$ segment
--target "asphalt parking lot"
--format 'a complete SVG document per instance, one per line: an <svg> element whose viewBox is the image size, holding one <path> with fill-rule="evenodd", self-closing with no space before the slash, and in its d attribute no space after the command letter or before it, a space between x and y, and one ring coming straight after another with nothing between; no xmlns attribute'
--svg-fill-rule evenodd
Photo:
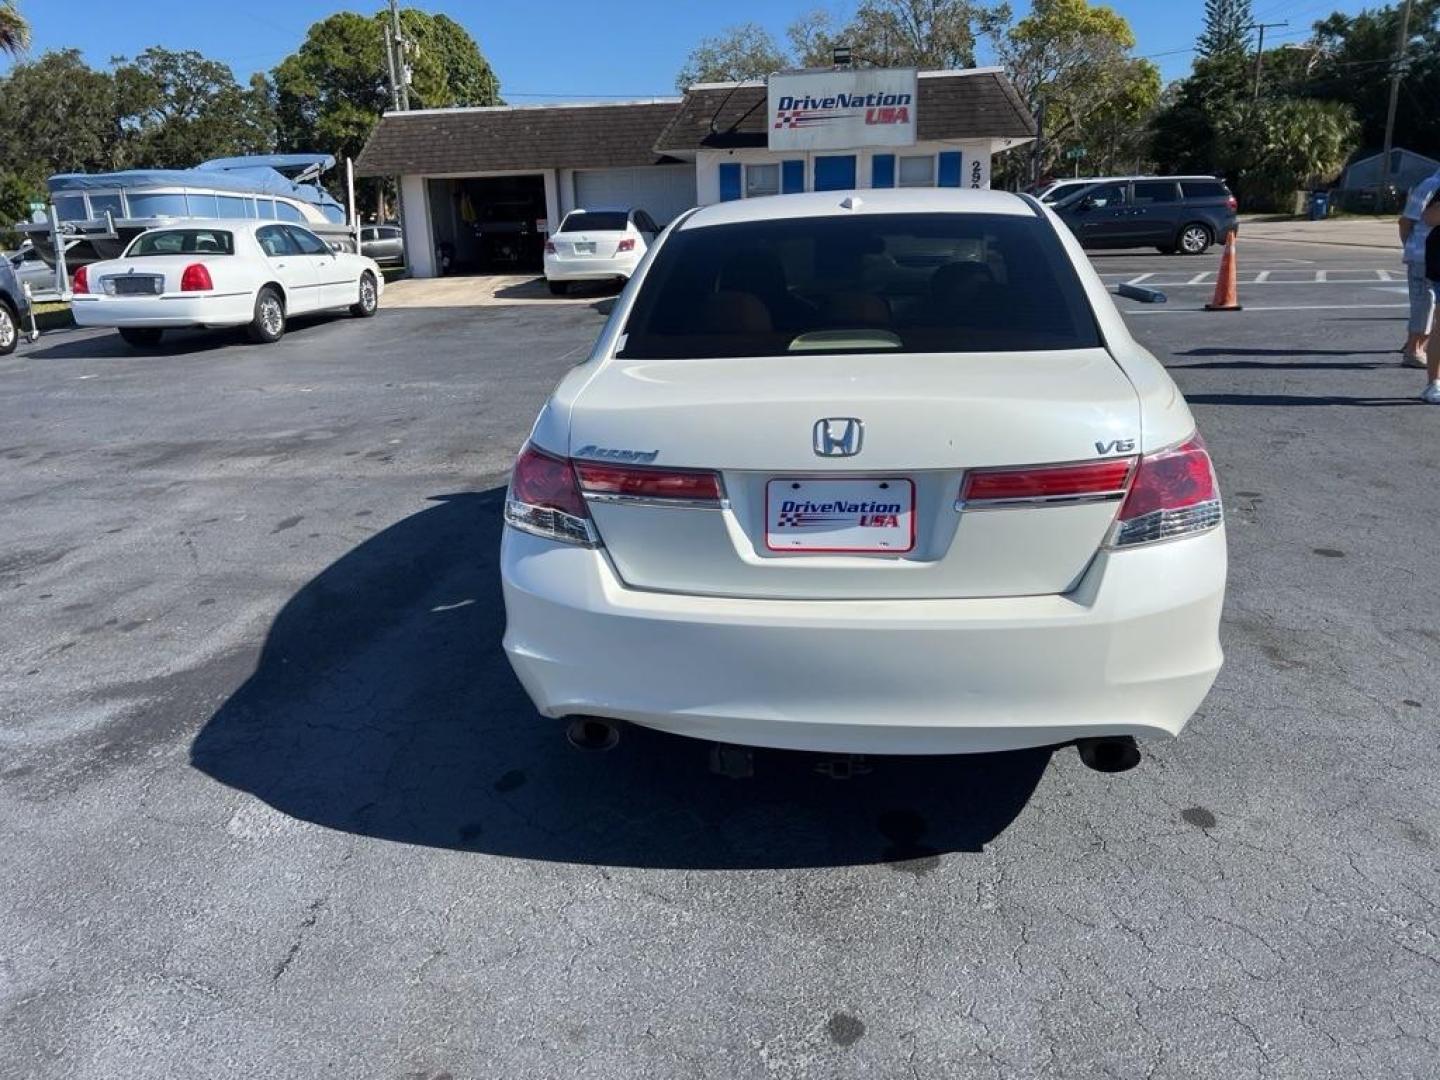
<svg viewBox="0 0 1440 1080"><path fill-rule="evenodd" d="M1440 519L1440 410L1417 403L1421 374L1397 367L1406 295L1395 256L1385 250L1255 242L1242 250L1242 313L1203 313L1217 261L1127 252L1094 256L1108 283L1149 276L1170 302L1121 307L1191 400L1226 489L1232 572L1221 680L1180 741L1149 745L1141 767L1114 777L1086 770L1071 749L967 758L875 760L868 775L831 781L804 755L764 753L748 782L709 775L703 744L635 731L605 756L570 751L554 723L536 719L503 658L496 563L503 478L540 401L601 327L603 293L545 303L385 307L374 320L310 320L273 347L250 347L225 334L180 335L153 354L134 355L109 333L57 332L0 364L0 1077L752 1078L833 1077L1433 1078L1440 1053L1440 945L1437 941L1440 671L1435 529Z"/></svg>

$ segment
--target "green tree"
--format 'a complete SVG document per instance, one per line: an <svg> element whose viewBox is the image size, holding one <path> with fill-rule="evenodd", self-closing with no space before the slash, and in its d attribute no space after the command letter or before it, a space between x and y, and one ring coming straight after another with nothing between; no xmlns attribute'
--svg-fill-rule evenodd
<svg viewBox="0 0 1440 1080"><path fill-rule="evenodd" d="M30 37L28 24L19 11L14 0L0 0L0 52L16 56L28 48Z"/></svg>
<svg viewBox="0 0 1440 1080"><path fill-rule="evenodd" d="M62 171L101 171L125 166L128 146L117 109L116 82L111 74L90 68L77 49L47 52L32 62L18 64L0 83L0 163L45 175Z"/></svg>
<svg viewBox="0 0 1440 1080"><path fill-rule="evenodd" d="M753 22L727 28L719 35L704 39L690 54L676 79L677 87L682 90L696 83L738 81L763 78L769 74L789 66L789 60L768 31Z"/></svg>
<svg viewBox="0 0 1440 1080"><path fill-rule="evenodd" d="M0 246L13 246L19 242L18 231L11 229L12 224L30 219L30 202L44 201L46 189L43 181L33 176L0 170Z"/></svg>
<svg viewBox="0 0 1440 1080"><path fill-rule="evenodd" d="M1389 76L1402 13L1400 4L1364 10L1354 15L1334 14L1316 24L1306 71L1290 81L1290 92L1304 97L1345 103L1351 107L1359 124L1359 143L1378 150L1383 142L1389 93ZM1411 13L1405 70L1396 114L1395 145L1410 148L1434 157L1440 156L1440 18L1440 0L1415 0ZM1265 59L1269 72L1270 55Z"/></svg>
<svg viewBox="0 0 1440 1080"><path fill-rule="evenodd" d="M1250 0L1205 0L1205 16L1204 27L1197 41L1197 52L1201 58L1212 58L1244 52L1254 22Z"/></svg>
<svg viewBox="0 0 1440 1080"><path fill-rule="evenodd" d="M117 98L129 147L127 158L137 167L187 167L209 158L270 151L274 141L273 123L269 119L268 89L261 80L242 88L227 65L208 59L193 50L175 51L151 46L131 62L119 62L114 72Z"/></svg>
<svg viewBox="0 0 1440 1080"><path fill-rule="evenodd" d="M1243 55L1225 54L1214 58L1197 58L1190 77L1167 88L1150 125L1150 156L1161 172L1228 173L1236 164L1239 156L1231 137L1234 127L1228 119L1249 110L1248 78L1250 71Z"/></svg>
<svg viewBox="0 0 1440 1080"><path fill-rule="evenodd" d="M299 49L281 62L273 71L274 103L279 145L284 150L330 152L338 157L358 155L380 115L391 105L383 31L389 17L384 11L372 16L343 11L312 25ZM481 106L499 104L498 80L473 39L460 25L447 17L408 8L401 12L404 35L415 44L409 59L412 68L411 103L413 107Z"/></svg>
<svg viewBox="0 0 1440 1080"><path fill-rule="evenodd" d="M997 57L1034 114L1044 116L1044 139L1036 156L1036 172L1050 172L1062 151L1082 145L1087 151L1086 168L1099 174L1132 167L1144 155L1143 124L1161 95L1159 71L1150 61L1130 56L1136 41L1128 22L1111 8L1081 0L1034 0L1026 17L993 32Z"/></svg>
<svg viewBox="0 0 1440 1080"><path fill-rule="evenodd" d="M861 0L852 17L842 25L823 8L800 16L787 32L801 65L817 67L830 66L835 46L849 46L857 64L880 66L915 66L923 70L974 67L977 39L1009 19L1009 9L1004 3L989 5L971 0Z"/></svg>
<svg viewBox="0 0 1440 1080"><path fill-rule="evenodd" d="M1354 147L1357 126L1349 107L1344 103L1288 98L1261 101L1233 122L1233 129L1227 133L1238 159L1232 175L1250 208L1288 211L1294 191L1333 180Z"/></svg>

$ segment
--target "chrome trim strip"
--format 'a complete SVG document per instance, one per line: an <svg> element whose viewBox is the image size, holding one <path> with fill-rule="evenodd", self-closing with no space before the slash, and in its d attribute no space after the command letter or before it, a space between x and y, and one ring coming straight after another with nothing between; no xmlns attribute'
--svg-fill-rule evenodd
<svg viewBox="0 0 1440 1080"><path fill-rule="evenodd" d="M731 508L728 498L715 499L699 499L658 497L587 491L582 488L581 493L587 502L682 509L699 509L722 510Z"/></svg>
<svg viewBox="0 0 1440 1080"><path fill-rule="evenodd" d="M1110 492L1073 495L1056 495L986 500L972 500L956 499L954 506L956 512L1010 509L1017 509L1038 506L1069 505L1082 505L1120 501L1125 497L1126 491L1119 490Z"/></svg>

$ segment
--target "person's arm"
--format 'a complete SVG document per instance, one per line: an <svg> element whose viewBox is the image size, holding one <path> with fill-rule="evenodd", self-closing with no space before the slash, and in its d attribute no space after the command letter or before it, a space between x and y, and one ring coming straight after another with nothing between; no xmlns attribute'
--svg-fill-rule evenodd
<svg viewBox="0 0 1440 1080"><path fill-rule="evenodd" d="M1414 230L1415 223L1414 220L1408 217L1402 216L1398 220L1399 234L1402 246L1407 243Z"/></svg>

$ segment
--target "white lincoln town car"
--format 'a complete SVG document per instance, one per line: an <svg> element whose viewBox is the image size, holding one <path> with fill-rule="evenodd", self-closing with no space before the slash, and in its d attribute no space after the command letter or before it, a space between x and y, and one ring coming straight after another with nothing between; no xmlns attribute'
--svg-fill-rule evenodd
<svg viewBox="0 0 1440 1080"><path fill-rule="evenodd" d="M698 208L671 224L637 269L588 358L565 377L541 411L509 481L501 556L508 658L542 715L604 725L624 721L724 743L855 754L969 752L1178 734L1207 694L1223 660L1218 638L1227 562L1220 495L1211 461L1188 406L1160 364L1134 340L1070 231L1035 199L991 191L879 190L769 197Z"/></svg>
<svg viewBox="0 0 1440 1080"><path fill-rule="evenodd" d="M118 259L93 263L78 269L72 277L72 314L78 326L113 327L133 347L158 345L166 328L246 326L253 341L270 344L282 338L290 315L342 308L361 318L375 315L384 285L383 275L374 260L351 253L334 251L313 233L299 225L270 221L188 219L139 234Z"/></svg>

